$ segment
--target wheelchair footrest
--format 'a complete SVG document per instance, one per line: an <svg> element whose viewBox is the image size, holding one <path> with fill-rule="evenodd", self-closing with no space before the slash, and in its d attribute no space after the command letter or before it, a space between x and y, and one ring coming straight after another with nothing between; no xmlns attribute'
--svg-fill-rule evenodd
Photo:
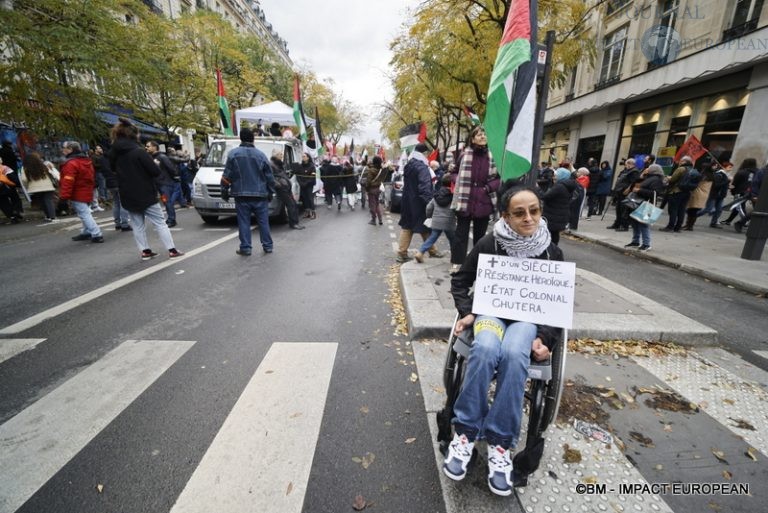
<svg viewBox="0 0 768 513"><path fill-rule="evenodd" d="M534 379L547 381L551 380L552 376L552 368L549 360L548 362L537 363L533 363L529 365L528 374L529 378Z"/></svg>

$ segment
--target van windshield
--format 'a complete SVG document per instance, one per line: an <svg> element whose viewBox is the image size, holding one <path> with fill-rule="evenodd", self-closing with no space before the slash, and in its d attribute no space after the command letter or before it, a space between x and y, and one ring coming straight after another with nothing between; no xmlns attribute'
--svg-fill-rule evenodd
<svg viewBox="0 0 768 513"><path fill-rule="evenodd" d="M232 149L240 145L239 141L231 141L228 145L226 141L217 141L212 143L204 161L203 166L208 167L225 167L227 156ZM269 160L275 145L273 142L259 141L255 141L255 147L263 152Z"/></svg>

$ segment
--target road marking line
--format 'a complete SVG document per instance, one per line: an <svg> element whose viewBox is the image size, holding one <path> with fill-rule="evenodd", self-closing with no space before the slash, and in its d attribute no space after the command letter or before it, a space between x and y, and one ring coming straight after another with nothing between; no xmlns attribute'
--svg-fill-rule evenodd
<svg viewBox="0 0 768 513"><path fill-rule="evenodd" d="M13 513L82 449L191 347L195 342L188 341L128 340L0 426L0 508L0 513Z"/></svg>
<svg viewBox="0 0 768 513"><path fill-rule="evenodd" d="M182 513L222 511L232 512L279 511L285 513L301 511L317 442L337 347L337 343L274 343L241 395L172 509L170 513Z"/></svg>
<svg viewBox="0 0 768 513"><path fill-rule="evenodd" d="M196 255L202 253L238 236L237 231L200 247L187 252L184 256L168 260L128 276L84 294L77 298L70 300L41 312L4 328L0 330L0 335L16 334L28 329L48 320L125 286Z"/></svg>
<svg viewBox="0 0 768 513"><path fill-rule="evenodd" d="M23 352L34 348L38 344L46 340L43 338L41 339L0 339L0 363L11 358L16 355Z"/></svg>
<svg viewBox="0 0 768 513"><path fill-rule="evenodd" d="M754 353L763 358L768 359L768 351L758 350L753 350Z"/></svg>

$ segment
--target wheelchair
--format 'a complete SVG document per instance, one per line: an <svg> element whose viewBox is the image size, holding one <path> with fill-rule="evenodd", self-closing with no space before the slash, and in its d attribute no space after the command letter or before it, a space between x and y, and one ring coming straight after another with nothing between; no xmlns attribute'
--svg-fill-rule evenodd
<svg viewBox="0 0 768 513"><path fill-rule="evenodd" d="M563 329L561 339L552 348L549 360L538 362L531 362L528 371L524 405L527 405L528 418L525 448L513 457L514 487L527 486L527 477L537 469L543 453L544 443L543 434L557 416L564 381L567 347L567 330ZM453 438L453 429L451 421L454 416L454 405L462 386L465 367L474 337L472 329L465 329L458 337L453 332L459 317L457 312L448 341L448 349L443 372L443 381L447 396L444 408L437 412L438 441L442 455L447 454L449 444Z"/></svg>

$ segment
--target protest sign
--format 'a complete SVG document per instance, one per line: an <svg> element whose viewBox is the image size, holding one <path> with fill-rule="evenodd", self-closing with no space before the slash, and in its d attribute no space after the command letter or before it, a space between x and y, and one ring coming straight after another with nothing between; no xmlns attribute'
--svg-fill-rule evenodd
<svg viewBox="0 0 768 513"><path fill-rule="evenodd" d="M486 315L507 319L570 329L572 325L574 301L575 273L575 263L535 259L523 259L497 255L479 254L477 273L474 289L473 313L477 315Z"/></svg>

